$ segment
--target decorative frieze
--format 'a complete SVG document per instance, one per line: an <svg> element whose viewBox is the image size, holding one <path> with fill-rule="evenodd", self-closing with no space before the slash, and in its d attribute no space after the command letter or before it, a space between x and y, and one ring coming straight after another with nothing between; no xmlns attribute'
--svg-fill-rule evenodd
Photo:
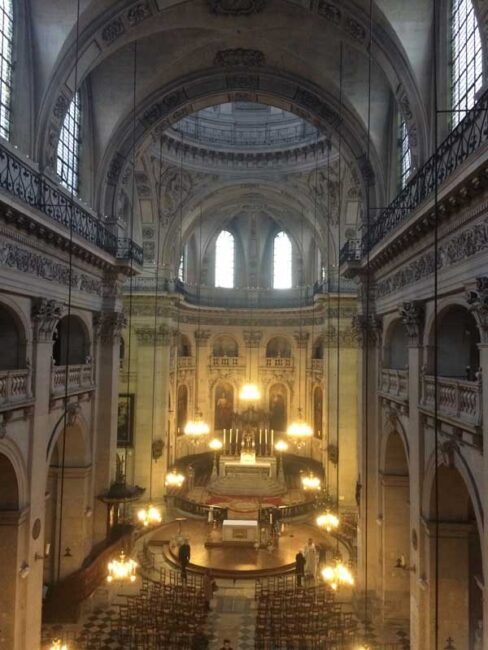
<svg viewBox="0 0 488 650"><path fill-rule="evenodd" d="M58 322L63 316L66 310L66 306L61 302L44 298L38 298L33 300L31 314L34 327L34 340L42 342L52 342L54 330Z"/></svg>
<svg viewBox="0 0 488 650"><path fill-rule="evenodd" d="M161 325L158 327L148 327L150 326L136 327L135 330L137 340L140 345L169 345L171 338L171 332L165 325Z"/></svg>
<svg viewBox="0 0 488 650"><path fill-rule="evenodd" d="M238 48L236 49L230 49L217 52L213 64L224 67L257 67L265 65L265 56L263 52L259 50Z"/></svg>
<svg viewBox="0 0 488 650"><path fill-rule="evenodd" d="M468 303L470 312L472 313L477 323L480 333L481 341L484 343L488 343L488 276L483 276L476 278L476 288L473 290L466 290L466 299Z"/></svg>
<svg viewBox="0 0 488 650"><path fill-rule="evenodd" d="M211 13L218 15L229 16L245 16L260 13L264 8L266 4L266 0L208 0L208 5Z"/></svg>

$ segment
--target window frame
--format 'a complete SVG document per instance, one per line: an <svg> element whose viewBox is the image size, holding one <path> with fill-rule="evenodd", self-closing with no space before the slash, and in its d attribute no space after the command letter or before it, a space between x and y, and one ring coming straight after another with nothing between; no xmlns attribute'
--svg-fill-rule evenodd
<svg viewBox="0 0 488 650"><path fill-rule="evenodd" d="M292 289L293 285L293 248L292 239L286 231L282 229L275 234L273 238L272 263L272 288L275 290L286 290ZM284 286L277 286L277 265L276 242L282 236L286 239L289 245L289 268L287 271L287 277L289 277L289 282Z"/></svg>
<svg viewBox="0 0 488 650"><path fill-rule="evenodd" d="M230 230L223 228L219 233L215 241L215 252L214 275L214 285L216 288L235 289L236 252L236 239L234 235ZM222 273L220 273L219 266L219 240L224 235L228 235L232 243L232 273L225 272L225 268L228 268L229 261L223 263ZM226 282L225 278L222 282L222 277L230 277L231 279Z"/></svg>
<svg viewBox="0 0 488 650"><path fill-rule="evenodd" d="M11 136L12 128L12 105L14 74L14 65L16 26L15 6L13 0L3 0L2 5L7 2L10 8L10 12L6 12L3 6L0 6L0 56L1 68L5 61L6 73L6 78L0 75L0 136L9 141ZM10 34L3 32L4 23L4 19L8 22L11 28ZM3 102L4 86L8 93L7 101ZM9 53L9 57L4 57L4 44Z"/></svg>
<svg viewBox="0 0 488 650"><path fill-rule="evenodd" d="M397 144L398 165L400 189L403 190L408 183L408 182L413 170L412 158L412 154L409 137L408 125L401 111L398 111Z"/></svg>
<svg viewBox="0 0 488 650"><path fill-rule="evenodd" d="M56 150L56 172L61 184L70 192L76 195L79 195L80 182L81 154L80 156L82 139L81 135L83 114L82 105L82 98L80 90L77 90L69 104L63 119L58 138ZM72 113L73 107L78 109L77 112ZM71 120L74 128L71 128L70 121ZM64 148L64 152L60 149Z"/></svg>

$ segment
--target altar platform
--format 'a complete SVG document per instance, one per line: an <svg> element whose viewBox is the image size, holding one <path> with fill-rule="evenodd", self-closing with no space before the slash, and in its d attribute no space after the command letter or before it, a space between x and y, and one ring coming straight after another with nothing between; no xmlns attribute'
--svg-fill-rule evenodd
<svg viewBox="0 0 488 650"><path fill-rule="evenodd" d="M191 547L191 560L188 569L197 573L202 573L209 567L216 578L225 578L252 579L285 573L294 571L295 557L299 549L303 549L310 537L317 543L323 543L333 551L336 543L332 538L318 530L315 526L307 524L286 524L277 546L271 550L264 548L255 549L251 546L238 546L222 544L222 529L210 529L206 522L188 519L182 523L182 535L188 539ZM170 543L178 534L178 522L172 522L157 529L149 542L150 550L158 554L163 554L165 561L175 569L179 568L177 557L177 547Z"/></svg>
<svg viewBox="0 0 488 650"><path fill-rule="evenodd" d="M207 488L211 494L226 495L259 496L266 497L283 495L286 491L286 484L278 478L277 467L277 459L273 456L260 456L256 457L255 453L242 452L239 456L233 455L221 455L219 462L219 473L217 477L213 476Z"/></svg>

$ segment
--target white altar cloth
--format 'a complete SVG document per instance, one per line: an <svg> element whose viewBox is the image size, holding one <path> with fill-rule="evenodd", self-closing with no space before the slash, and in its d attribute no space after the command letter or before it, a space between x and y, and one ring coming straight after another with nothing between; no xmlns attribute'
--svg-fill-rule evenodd
<svg viewBox="0 0 488 650"><path fill-rule="evenodd" d="M222 542L248 542L255 543L258 539L258 522L255 520L242 520L228 519L223 522L222 535Z"/></svg>

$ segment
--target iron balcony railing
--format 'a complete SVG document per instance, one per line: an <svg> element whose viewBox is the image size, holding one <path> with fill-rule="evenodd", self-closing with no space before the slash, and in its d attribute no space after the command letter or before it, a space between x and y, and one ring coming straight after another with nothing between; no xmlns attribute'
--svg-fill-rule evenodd
<svg viewBox="0 0 488 650"><path fill-rule="evenodd" d="M142 265L143 257L142 248L129 239L119 239L97 218L74 201L62 187L32 168L0 143L0 189L4 190L17 199L33 208L37 209L45 215L68 229L72 228L74 233L95 246L119 259L131 259Z"/></svg>
<svg viewBox="0 0 488 650"><path fill-rule="evenodd" d="M405 187L387 207L372 222L360 241L349 240L342 249L340 255L340 263L356 261L372 249L398 226L406 221L410 214L441 185L465 162L467 158L488 141L488 89L481 96L474 106L444 140L433 155L411 179Z"/></svg>

